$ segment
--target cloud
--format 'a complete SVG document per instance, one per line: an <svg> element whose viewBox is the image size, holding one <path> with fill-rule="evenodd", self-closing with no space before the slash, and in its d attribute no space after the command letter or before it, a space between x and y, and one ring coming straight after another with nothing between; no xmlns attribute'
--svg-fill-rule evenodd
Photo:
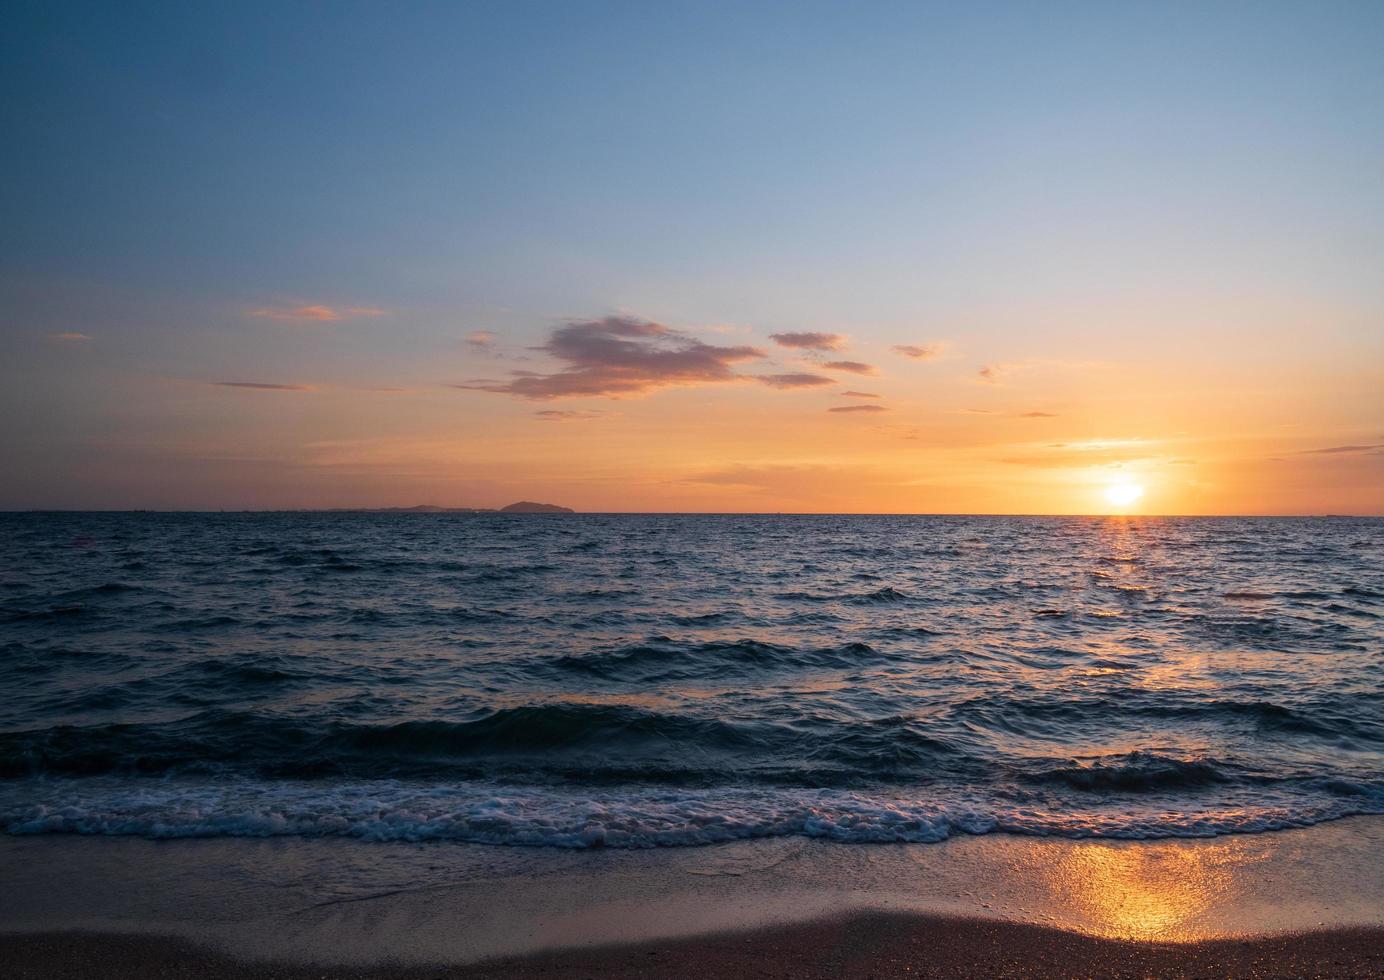
<svg viewBox="0 0 1384 980"><path fill-rule="evenodd" d="M90 341L94 338L87 334L76 332L61 332L47 335L49 340L60 344L81 343Z"/></svg>
<svg viewBox="0 0 1384 980"><path fill-rule="evenodd" d="M870 404L864 404L860 405L851 405L834 407L827 409L828 412L835 413L877 413L887 411L885 406Z"/></svg>
<svg viewBox="0 0 1384 980"><path fill-rule="evenodd" d="M588 420L602 417L603 413L588 411L566 410L542 410L534 413L534 417L540 420L558 422Z"/></svg>
<svg viewBox="0 0 1384 980"><path fill-rule="evenodd" d="M782 389L790 389L823 386L837 383L832 378L808 373L787 373L789 374L765 375L754 376L758 381L769 386Z"/></svg>
<svg viewBox="0 0 1384 980"><path fill-rule="evenodd" d="M252 317L284 321L305 322L332 322L355 317L372 317L386 315L387 311L379 308L371 307L355 307L341 308L320 304L305 304L291 307L269 307L250 310L246 314Z"/></svg>
<svg viewBox="0 0 1384 980"><path fill-rule="evenodd" d="M1073 443L1056 443L1047 445L1036 451L1001 460L1008 464L1040 468L1080 468L1100 466L1113 466L1136 461L1157 459L1160 455L1157 449L1158 443L1140 439L1104 439Z"/></svg>
<svg viewBox="0 0 1384 980"><path fill-rule="evenodd" d="M494 332L487 330L478 330L468 333L464 339L468 346L478 352L489 352L493 350L498 340L498 336Z"/></svg>
<svg viewBox="0 0 1384 980"><path fill-rule="evenodd" d="M1048 358L1030 358L1019 361L987 364L980 367L974 380L978 384L1001 385L1008 383L1013 377L1035 371L1079 371L1086 372L1104 369L1107 365L1094 361L1073 361Z"/></svg>
<svg viewBox="0 0 1384 980"><path fill-rule="evenodd" d="M1325 455L1348 454L1369 454L1384 453L1384 444L1346 445L1301 451L1300 455Z"/></svg>
<svg viewBox="0 0 1384 980"><path fill-rule="evenodd" d="M595 320L571 321L554 330L547 343L537 348L566 363L564 368L556 373L512 372L509 382L458 386L536 400L568 397L640 395L668 387L735 381L743 377L732 370L734 364L766 356L755 347L709 345L660 323L631 317L613 316Z"/></svg>
<svg viewBox="0 0 1384 980"><path fill-rule="evenodd" d="M833 351L842 349L848 340L845 336L833 333L815 332L784 332L769 335L771 339L781 346L789 348L825 351Z"/></svg>
<svg viewBox="0 0 1384 980"><path fill-rule="evenodd" d="M303 385L281 384L238 381L218 381L209 383L215 386L260 390L307 392L316 390L311 386Z"/></svg>
<svg viewBox="0 0 1384 980"><path fill-rule="evenodd" d="M962 414L985 415L992 415L997 414L995 411L975 408L963 408L959 410Z"/></svg>
<svg viewBox="0 0 1384 980"><path fill-rule="evenodd" d="M1054 413L1039 411L1031 411L1020 414L1020 418L1052 418L1059 417Z"/></svg>
<svg viewBox="0 0 1384 980"><path fill-rule="evenodd" d="M873 399L877 399L881 397L880 395L873 393L851 390L840 393L842 397L847 397Z"/></svg>
<svg viewBox="0 0 1384 980"><path fill-rule="evenodd" d="M863 375L872 375L876 373L876 369L871 365L861 362L844 360L828 362L823 365L824 368Z"/></svg>
<svg viewBox="0 0 1384 980"><path fill-rule="evenodd" d="M922 345L896 345L892 347L892 351L902 356L917 360L929 360L939 358L943 351L943 345L935 343Z"/></svg>

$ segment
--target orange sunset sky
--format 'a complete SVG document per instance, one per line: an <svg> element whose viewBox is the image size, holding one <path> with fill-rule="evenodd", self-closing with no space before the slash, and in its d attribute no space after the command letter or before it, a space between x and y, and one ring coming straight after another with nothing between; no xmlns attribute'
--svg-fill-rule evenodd
<svg viewBox="0 0 1384 980"><path fill-rule="evenodd" d="M28 10L24 50L7 50L4 125L15 149L5 166L0 377L4 389L2 507L232 509L439 505L493 507L528 498L590 511L1259 514L1384 514L1384 19L1377 5L1198 6L1013 5L999 23L989 8L883 4L868 18L842 8L697 5L654 19L617 5L574 14L475 5L442 14L358 7L326 34L305 10L242 12L232 30L217 10L59 17Z"/></svg>

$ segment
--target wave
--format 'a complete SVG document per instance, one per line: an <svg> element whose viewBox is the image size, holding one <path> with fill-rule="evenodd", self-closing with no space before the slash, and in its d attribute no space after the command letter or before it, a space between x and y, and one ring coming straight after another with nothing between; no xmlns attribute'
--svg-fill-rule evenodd
<svg viewBox="0 0 1384 980"><path fill-rule="evenodd" d="M678 761L740 751L756 754L771 737L786 744L793 732L768 724L736 724L621 705L554 703L495 709L462 721L418 720L386 725L362 725L252 715L211 709L173 723L61 726L39 731L0 733L0 778L16 778L41 774L166 773L204 770L247 770L264 774L313 776L445 773L450 769L473 770L523 759L535 772L574 769L599 775L604 763L657 770L661 761L670 774L684 770Z"/></svg>
<svg viewBox="0 0 1384 980"><path fill-rule="evenodd" d="M1085 792L1122 793L1136 793L1198 788L1230 783L1234 778L1223 763L1208 759L1184 760L1162 756L1155 753L1135 752L1121 756L1107 757L1092 763L1077 765L1064 765L1027 774L1023 778L1036 783L1056 783Z"/></svg>
<svg viewBox="0 0 1384 980"><path fill-rule="evenodd" d="M613 681L647 683L776 671L843 670L889 659L867 643L851 642L829 647L802 648L747 639L693 643L679 642L661 635L647 638L644 642L580 655L564 655L548 661L550 668L563 672L586 674Z"/></svg>
<svg viewBox="0 0 1384 980"><path fill-rule="evenodd" d="M476 713L462 720L413 720L390 724L359 724L255 715L237 711L207 710L174 722L55 727L38 731L0 733L0 779L19 779L32 776L163 775L221 772L285 778L398 777L474 778L501 774L530 781L574 781L594 785L636 778L659 783L715 783L738 777L753 782L826 786L858 783L872 779L925 778L942 772L982 774L984 762L928 731L924 722L905 716L849 721L827 716L804 716L792 724L772 721L734 721L616 703L557 702L514 706ZM270 662L237 664L251 686L292 682Z"/></svg>
<svg viewBox="0 0 1384 980"><path fill-rule="evenodd" d="M1006 833L1073 838L1124 838L1202 837L1300 827L1353 815L1384 813L1384 789L1359 787L1351 794L1244 793L1200 808L1159 801L1138 807L1043 807L957 793L911 796L822 790L767 793L729 790L616 792L580 794L487 784L443 786L402 782L321 784L277 783L188 784L133 788L118 783L93 787L90 781L47 782L27 799L11 792L0 795L0 830L10 834L136 835L151 838L304 836L353 838L370 841L442 841L569 848L642 848L701 845L756 838L800 836L856 844L938 842L960 834Z"/></svg>

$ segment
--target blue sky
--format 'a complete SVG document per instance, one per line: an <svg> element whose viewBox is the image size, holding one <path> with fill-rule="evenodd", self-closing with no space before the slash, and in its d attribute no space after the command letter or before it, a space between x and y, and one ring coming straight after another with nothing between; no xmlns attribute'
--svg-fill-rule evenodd
<svg viewBox="0 0 1384 980"><path fill-rule="evenodd" d="M1182 344L1204 347L1217 364L1255 363L1302 339L1302 320L1266 320L1263 308L1333 310L1311 345L1330 367L1376 355L1384 297L1384 5L1375 3L515 4L13 4L6 9L0 123L8 136L0 192L0 346L15 407L0 432L50 471L0 502L31 506L92 438L138 444L142 434L178 428L180 409L137 379L258 379L388 385L459 380L488 366L465 364L464 334L488 330L519 347L538 345L564 320L628 313L689 329L833 330L879 346L942 338L978 362L1054 357L1149 361ZM386 311L308 340L287 338L249 311L311 305ZM253 444L259 421L227 418ZM1128 311L1167 309L1156 328ZM1369 429L1378 410L1345 425ZM39 343L69 333L92 341Z"/></svg>

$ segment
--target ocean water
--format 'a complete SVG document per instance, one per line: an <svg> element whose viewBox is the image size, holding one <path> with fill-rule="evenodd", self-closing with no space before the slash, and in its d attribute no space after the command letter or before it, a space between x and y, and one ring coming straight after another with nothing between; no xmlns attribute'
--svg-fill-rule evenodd
<svg viewBox="0 0 1384 980"><path fill-rule="evenodd" d="M494 515L305 513L224 515L0 514L0 827L10 834L295 835L583 847L684 845L795 834L852 842L929 841L994 831L1074 837L1165 837L1263 831L1384 810L1384 520L931 517Z"/></svg>

